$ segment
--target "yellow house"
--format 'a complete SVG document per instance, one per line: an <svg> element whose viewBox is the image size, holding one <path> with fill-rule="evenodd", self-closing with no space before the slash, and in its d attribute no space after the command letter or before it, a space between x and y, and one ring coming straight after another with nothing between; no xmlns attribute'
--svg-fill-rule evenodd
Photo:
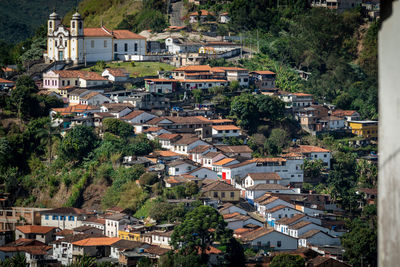
<svg viewBox="0 0 400 267"><path fill-rule="evenodd" d="M118 237L122 239L133 241L140 241L140 232L133 232L121 230L119 230L118 233Z"/></svg>
<svg viewBox="0 0 400 267"><path fill-rule="evenodd" d="M360 137L375 139L378 137L378 122L376 121L349 121L349 126L351 129L352 133Z"/></svg>

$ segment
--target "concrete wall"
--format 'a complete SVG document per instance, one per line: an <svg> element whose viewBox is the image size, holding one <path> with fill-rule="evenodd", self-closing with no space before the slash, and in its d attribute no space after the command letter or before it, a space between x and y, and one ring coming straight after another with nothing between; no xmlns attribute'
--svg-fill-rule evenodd
<svg viewBox="0 0 400 267"><path fill-rule="evenodd" d="M400 122L400 94L398 82L398 75L400 72L400 55L399 51L400 35L400 29L399 25L400 17L400 1L394 1L385 5L392 5L392 15L384 21L379 36L379 101L379 111L380 115L379 130L379 180L378 227L378 248L379 266L397 266L400 261L400 226L400 193L400 144L399 140Z"/></svg>

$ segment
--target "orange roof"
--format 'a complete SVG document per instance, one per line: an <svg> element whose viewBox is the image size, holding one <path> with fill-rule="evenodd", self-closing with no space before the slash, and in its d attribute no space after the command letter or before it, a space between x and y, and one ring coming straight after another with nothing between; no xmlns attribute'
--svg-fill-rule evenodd
<svg viewBox="0 0 400 267"><path fill-rule="evenodd" d="M228 214L224 214L223 217L225 219L227 219L235 217L241 214L237 212L234 213Z"/></svg>
<svg viewBox="0 0 400 267"><path fill-rule="evenodd" d="M212 246L210 246L205 249L205 254L220 254L222 251ZM198 254L201 254L202 252L200 246L198 249Z"/></svg>
<svg viewBox="0 0 400 267"><path fill-rule="evenodd" d="M190 16L196 16L200 14L202 16L214 15L214 13L212 12L210 12L206 10L199 10L201 11L197 11L190 13Z"/></svg>
<svg viewBox="0 0 400 267"><path fill-rule="evenodd" d="M142 131L143 133L150 132L156 132L163 129L162 127L149 127L149 128Z"/></svg>
<svg viewBox="0 0 400 267"><path fill-rule="evenodd" d="M169 79L153 78L154 79L148 78L150 79L145 79L145 81L161 82L178 82L178 81L173 79Z"/></svg>
<svg viewBox="0 0 400 267"><path fill-rule="evenodd" d="M124 120L129 120L134 118L144 113L144 111L142 110L135 110L131 112L125 116L120 119Z"/></svg>
<svg viewBox="0 0 400 267"><path fill-rule="evenodd" d="M219 161L214 163L213 165L221 166L236 160L237 159L229 158L225 158Z"/></svg>
<svg viewBox="0 0 400 267"><path fill-rule="evenodd" d="M53 108L53 112L54 111L61 114L61 115L65 115L73 113L78 113L87 111L96 109L94 107L87 105L83 105L79 104L77 105L71 106L64 108Z"/></svg>
<svg viewBox="0 0 400 267"><path fill-rule="evenodd" d="M146 39L146 37L140 35L132 32L128 30L115 30L111 32L113 33L113 34L116 39Z"/></svg>
<svg viewBox="0 0 400 267"><path fill-rule="evenodd" d="M116 77L126 77L127 75L127 71L126 73L125 69L119 69L111 68L107 68L108 72L112 75Z"/></svg>
<svg viewBox="0 0 400 267"><path fill-rule="evenodd" d="M247 232L252 231L252 229L246 228L239 228L234 230L234 234L240 235L241 234Z"/></svg>
<svg viewBox="0 0 400 267"><path fill-rule="evenodd" d="M173 71L204 71L202 72L207 71L207 72L211 71L212 68L208 65L195 65L191 66L187 66L178 68Z"/></svg>
<svg viewBox="0 0 400 267"><path fill-rule="evenodd" d="M63 78L81 78L85 80L107 80L106 78L95 72L86 71L70 70L54 70L53 72Z"/></svg>
<svg viewBox="0 0 400 267"><path fill-rule="evenodd" d="M0 78L0 83L10 83L14 84L15 82L8 80Z"/></svg>
<svg viewBox="0 0 400 267"><path fill-rule="evenodd" d="M109 246L118 241L122 239L115 237L99 237L97 238L88 238L78 241L72 243L73 245L78 246Z"/></svg>
<svg viewBox="0 0 400 267"><path fill-rule="evenodd" d="M155 151L153 152L159 156L164 157L180 156L181 155L172 151L165 151L157 150L159 151Z"/></svg>
<svg viewBox="0 0 400 267"><path fill-rule="evenodd" d="M357 112L354 110L344 110L336 109L338 110L334 110L332 113L332 115L340 117L343 116L351 116L355 113Z"/></svg>
<svg viewBox="0 0 400 267"><path fill-rule="evenodd" d="M41 234L45 234L55 229L56 227L43 226L35 225L25 225L23 226L16 226L16 229L25 234L36 233Z"/></svg>
<svg viewBox="0 0 400 267"><path fill-rule="evenodd" d="M211 79L201 79L189 80L188 79L180 81L183 83L203 83L212 82L210 83L215 82L225 83L229 82L227 80Z"/></svg>
<svg viewBox="0 0 400 267"><path fill-rule="evenodd" d="M219 130L240 130L240 128L234 125L214 125L210 127L214 128L212 129Z"/></svg>
<svg viewBox="0 0 400 267"><path fill-rule="evenodd" d="M227 119L214 119L210 121L213 123L223 123L228 122L233 123L233 120Z"/></svg>
<svg viewBox="0 0 400 267"><path fill-rule="evenodd" d="M113 35L108 31L107 31L105 27L101 28L84 28L84 36L91 37L110 37Z"/></svg>
<svg viewBox="0 0 400 267"><path fill-rule="evenodd" d="M5 67L1 69L5 72L11 72L15 71L15 70L9 67Z"/></svg>
<svg viewBox="0 0 400 267"><path fill-rule="evenodd" d="M293 147L288 150L292 152L303 153L324 153L331 152L328 150L317 146L305 145L300 145L297 147Z"/></svg>
<svg viewBox="0 0 400 267"><path fill-rule="evenodd" d="M160 135L159 134L158 139L163 139L170 140L180 136L179 134L171 134L165 133Z"/></svg>
<svg viewBox="0 0 400 267"><path fill-rule="evenodd" d="M258 74L262 75L273 74L277 74L271 71L254 71L252 72Z"/></svg>
<svg viewBox="0 0 400 267"><path fill-rule="evenodd" d="M300 96L312 96L312 94L300 93L292 93L293 95Z"/></svg>
<svg viewBox="0 0 400 267"><path fill-rule="evenodd" d="M211 70L217 69L226 71L247 71L247 69L235 67L215 67Z"/></svg>

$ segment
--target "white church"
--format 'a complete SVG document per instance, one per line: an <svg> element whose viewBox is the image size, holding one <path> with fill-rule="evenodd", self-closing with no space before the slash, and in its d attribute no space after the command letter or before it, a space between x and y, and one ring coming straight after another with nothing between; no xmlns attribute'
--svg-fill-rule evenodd
<svg viewBox="0 0 400 267"><path fill-rule="evenodd" d="M70 29L61 24L61 20L57 13L53 12L50 16L48 22L48 30L47 51L44 55L46 62L61 61L68 63L80 64L86 62L121 60L130 61L135 55L146 55L146 38L127 30L109 30L104 26L97 28L84 28L83 21L79 13L75 13L71 18Z"/></svg>

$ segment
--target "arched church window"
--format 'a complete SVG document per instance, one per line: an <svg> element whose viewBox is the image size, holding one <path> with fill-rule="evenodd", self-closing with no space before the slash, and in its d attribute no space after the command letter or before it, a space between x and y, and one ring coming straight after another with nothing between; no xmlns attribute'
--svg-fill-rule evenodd
<svg viewBox="0 0 400 267"><path fill-rule="evenodd" d="M79 25L79 29L82 29L82 22L80 20Z"/></svg>
<svg viewBox="0 0 400 267"><path fill-rule="evenodd" d="M75 28L76 24L75 26L75 22L72 22L72 28Z"/></svg>
<svg viewBox="0 0 400 267"><path fill-rule="evenodd" d="M49 28L52 28L52 22L50 20L49 24Z"/></svg>

